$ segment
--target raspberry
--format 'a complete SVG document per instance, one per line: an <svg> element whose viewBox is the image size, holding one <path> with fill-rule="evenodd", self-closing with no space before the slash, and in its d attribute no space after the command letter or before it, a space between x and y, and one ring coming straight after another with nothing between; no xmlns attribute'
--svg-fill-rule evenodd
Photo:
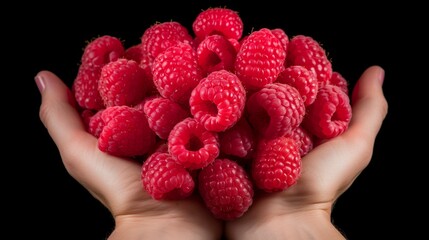
<svg viewBox="0 0 429 240"><path fill-rule="evenodd" d="M192 36L189 33L186 27L178 22L172 21L167 22L158 22L154 24L145 30L141 38L141 44L142 50L144 55L148 55L149 59L155 59L157 56L168 48L176 45L179 43L186 43L192 46L193 40Z"/></svg>
<svg viewBox="0 0 429 240"><path fill-rule="evenodd" d="M242 216L249 208L252 205L254 192L252 183L247 173L238 163L226 158L222 159L216 159L209 165L200 171L198 177L198 186L199 192L205 204L215 217L222 220L233 220Z"/></svg>
<svg viewBox="0 0 429 240"><path fill-rule="evenodd" d="M130 47L125 50L124 58L136 61L143 70L146 76L148 86L149 84L150 86L147 94L151 94L157 91L153 83L152 68L151 70L152 63L147 54L143 54L142 46L141 42L140 44L137 44Z"/></svg>
<svg viewBox="0 0 429 240"><path fill-rule="evenodd" d="M351 105L348 96L339 86L331 85L325 85L319 89L317 96L313 104L307 108L307 113L303 121L304 128L319 138L323 139L327 139L335 137L341 134L347 129L352 116Z"/></svg>
<svg viewBox="0 0 429 240"><path fill-rule="evenodd" d="M277 82L288 84L296 88L300 94L300 95L304 102L304 105L307 106L313 103L316 97L318 89L318 83L317 78L313 72L302 66L298 65L293 65L295 66L290 66L284 69L279 75L276 81Z"/></svg>
<svg viewBox="0 0 429 240"><path fill-rule="evenodd" d="M303 35L295 35L290 41L288 45L288 50L286 60L286 67L294 65L301 65L314 72L317 77L319 87L326 84L331 77L332 73L332 65L330 61L327 57L325 50L315 39L309 36Z"/></svg>
<svg viewBox="0 0 429 240"><path fill-rule="evenodd" d="M109 35L105 35L96 38L89 42L85 48L83 54L81 58L81 64L87 66L97 68L101 68L106 64L110 62L115 61L123 56L125 51L124 47L122 43L118 38Z"/></svg>
<svg viewBox="0 0 429 240"><path fill-rule="evenodd" d="M236 57L235 66L234 64L236 74L241 80L246 89L251 90L256 90L261 88L270 83L274 82L284 67L284 64L286 53L280 40L267 28L263 28L253 32L243 41L240 49Z"/></svg>
<svg viewBox="0 0 429 240"><path fill-rule="evenodd" d="M228 39L231 38L237 40L241 38L243 31L243 24L242 20L237 12L227 8L215 7L217 8L209 8L199 13L195 19L192 25L193 31L197 38L204 39L208 36L213 35L221 35Z"/></svg>
<svg viewBox="0 0 429 240"><path fill-rule="evenodd" d="M140 102L145 97L149 87L149 81L137 62L123 58L122 58L105 65L102 69L98 85L98 89L106 107L121 105L133 106Z"/></svg>
<svg viewBox="0 0 429 240"><path fill-rule="evenodd" d="M246 158L250 157L254 147L255 138L251 127L247 121L245 117L242 117L235 125L223 132L219 132L220 146L221 153L228 155L237 157L242 158Z"/></svg>
<svg viewBox="0 0 429 240"><path fill-rule="evenodd" d="M103 113L104 109L102 109L98 111L89 118L88 125L88 132L90 133L97 138L99 137L104 127L104 122L101 116L102 116L102 111Z"/></svg>
<svg viewBox="0 0 429 240"><path fill-rule="evenodd" d="M115 156L126 157L132 157L146 154L156 142L155 134L149 127L145 114L143 112L131 107L124 105L120 106L114 106L106 108L102 113L101 117L104 123L104 126L98 139L98 148L102 151Z"/></svg>
<svg viewBox="0 0 429 240"><path fill-rule="evenodd" d="M339 72L335 71L334 70L330 79L329 78L328 84L335 85L339 87L347 94L349 94L348 86L348 82L347 81Z"/></svg>
<svg viewBox="0 0 429 240"><path fill-rule="evenodd" d="M144 105L144 111L148 119L149 127L162 139L167 139L170 132L177 123L188 117L190 117L190 113L180 105L168 99L161 97L155 97L146 101Z"/></svg>
<svg viewBox="0 0 429 240"><path fill-rule="evenodd" d="M174 200L187 198L189 196L193 193L195 187L195 183L189 172L176 162L173 159L168 153L156 152L149 156L142 166L141 176L143 187L153 199L158 200L167 199Z"/></svg>
<svg viewBox="0 0 429 240"><path fill-rule="evenodd" d="M140 63L143 57L143 53L141 45L143 45L140 43L135 45L134 45L125 49L124 56L125 59L137 61L135 62Z"/></svg>
<svg viewBox="0 0 429 240"><path fill-rule="evenodd" d="M314 139L312 135L300 125L300 126L296 128L290 133L284 136L289 137L295 140L299 147L299 149L301 157L303 157L304 156L314 148Z"/></svg>
<svg viewBox="0 0 429 240"><path fill-rule="evenodd" d="M229 128L235 124L241 116L245 106L246 96L245 90L240 80L236 75L225 70L221 70L210 73L205 79L204 77L192 91L189 102L191 113L198 122L203 125L206 130L218 132L223 131Z"/></svg>
<svg viewBox="0 0 429 240"><path fill-rule="evenodd" d="M287 52L287 47L289 43L289 38L285 31L283 29L279 28L274 28L276 29L271 29L271 31L280 41L285 51Z"/></svg>
<svg viewBox="0 0 429 240"><path fill-rule="evenodd" d="M305 110L304 102L297 89L287 84L279 83L271 83L262 88L258 91L249 96L246 105L249 122L262 137L267 138L275 138L289 133L299 126L304 118Z"/></svg>
<svg viewBox="0 0 429 240"><path fill-rule="evenodd" d="M211 132L206 129L194 119L189 117L176 124L173 129L172 129L168 138L168 144L169 152L178 163L191 170L203 168L212 162L219 154L219 147L218 134L215 132Z"/></svg>
<svg viewBox="0 0 429 240"><path fill-rule="evenodd" d="M214 71L223 70L233 71L234 61L235 63L236 52L235 48L229 40L224 37L220 35L212 35L207 37L198 45L197 52L198 63L202 68L205 72L210 73Z"/></svg>
<svg viewBox="0 0 429 240"><path fill-rule="evenodd" d="M175 102L188 106L191 92L197 85L204 75L202 70L197 63L197 59L196 52L191 45L184 43L181 43L169 48L157 56L153 62L152 69L154 83L159 92L163 97L168 98Z"/></svg>
<svg viewBox="0 0 429 240"><path fill-rule="evenodd" d="M285 190L296 183L301 173L301 159L298 145L294 139L283 136L269 140L263 139L259 142L251 168L251 175L256 186L260 189L266 192L276 192Z"/></svg>
<svg viewBox="0 0 429 240"><path fill-rule="evenodd" d="M97 67L93 67L86 65L80 65L78 71L76 78L74 80L72 87L72 91L75 99L78 105L83 109L98 110L105 108L104 102L98 90L98 81L101 75L101 68Z"/></svg>

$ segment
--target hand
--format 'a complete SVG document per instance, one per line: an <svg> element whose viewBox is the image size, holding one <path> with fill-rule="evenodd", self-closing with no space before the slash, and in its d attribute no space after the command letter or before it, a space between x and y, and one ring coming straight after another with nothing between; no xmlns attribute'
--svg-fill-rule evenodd
<svg viewBox="0 0 429 240"><path fill-rule="evenodd" d="M302 159L302 174L295 185L282 192L258 195L249 210L240 218L226 224L226 236L231 239L345 239L344 235L335 228L331 221L332 207L341 194L345 192L369 163L371 159L375 140L387 112L388 106L382 90L382 83L384 79L384 70L377 66L371 66L363 73L353 90L351 99L353 115L348 130L341 135L326 142L316 147Z"/></svg>
<svg viewBox="0 0 429 240"><path fill-rule="evenodd" d="M114 157L100 151L97 146L97 139L88 133L85 129L78 112L74 106L70 89L54 74L48 71L40 71L36 77L36 82L42 95L42 102L40 108L40 118L59 150L63 163L69 174L83 186L111 212L115 221L115 228L109 237L110 240L117 239L200 239L208 240L213 239L220 239L222 232L222 226L220 221L215 220L199 198L195 197L179 201L160 201L154 200L142 189L141 174L141 164L131 160Z"/></svg>

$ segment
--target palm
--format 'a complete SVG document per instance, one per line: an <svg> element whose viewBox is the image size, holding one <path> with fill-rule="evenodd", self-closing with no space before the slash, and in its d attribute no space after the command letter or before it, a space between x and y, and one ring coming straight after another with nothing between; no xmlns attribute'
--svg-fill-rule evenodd
<svg viewBox="0 0 429 240"><path fill-rule="evenodd" d="M227 224L227 231L238 232L262 222L267 219L299 213L319 211L326 216L330 216L333 204L343 192L347 190L355 179L368 164L372 157L374 141L387 111L387 104L384 98L379 84L373 84L378 76L374 76L376 67L371 67L363 74L355 87L352 98L353 117L348 130L341 135L326 142L316 147L302 159L302 168L301 175L295 185L284 191L276 193L265 193L257 192L253 204L243 217Z"/></svg>

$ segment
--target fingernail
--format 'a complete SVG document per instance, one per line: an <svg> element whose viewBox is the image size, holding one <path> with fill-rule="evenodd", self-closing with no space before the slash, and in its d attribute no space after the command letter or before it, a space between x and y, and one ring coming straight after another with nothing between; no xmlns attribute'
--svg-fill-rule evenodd
<svg viewBox="0 0 429 240"><path fill-rule="evenodd" d="M44 80L42 76L38 75L37 76L36 74L35 81L40 93L42 93L44 90L46 86Z"/></svg>
<svg viewBox="0 0 429 240"><path fill-rule="evenodd" d="M385 76L385 72L384 69L380 69L378 78L381 84L383 84Z"/></svg>

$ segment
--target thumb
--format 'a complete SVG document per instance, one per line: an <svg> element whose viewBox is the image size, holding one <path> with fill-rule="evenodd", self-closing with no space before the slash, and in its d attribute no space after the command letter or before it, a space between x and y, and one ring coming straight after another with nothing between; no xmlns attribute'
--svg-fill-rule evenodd
<svg viewBox="0 0 429 240"><path fill-rule="evenodd" d="M352 101L353 116L351 120L349 132L359 135L365 139L375 139L387 114L388 109L388 105L383 93L382 84L384 80L384 70L378 66L371 66L362 74L352 92Z"/></svg>
<svg viewBox="0 0 429 240"><path fill-rule="evenodd" d="M60 151L64 149L78 139L83 139L83 136L79 136L79 134L87 134L78 112L75 107L75 102L71 91L58 76L49 71L41 71L35 76L35 81L39 89L42 96L42 102L39 111L39 115L40 119L48 131L51 137L56 144Z"/></svg>

